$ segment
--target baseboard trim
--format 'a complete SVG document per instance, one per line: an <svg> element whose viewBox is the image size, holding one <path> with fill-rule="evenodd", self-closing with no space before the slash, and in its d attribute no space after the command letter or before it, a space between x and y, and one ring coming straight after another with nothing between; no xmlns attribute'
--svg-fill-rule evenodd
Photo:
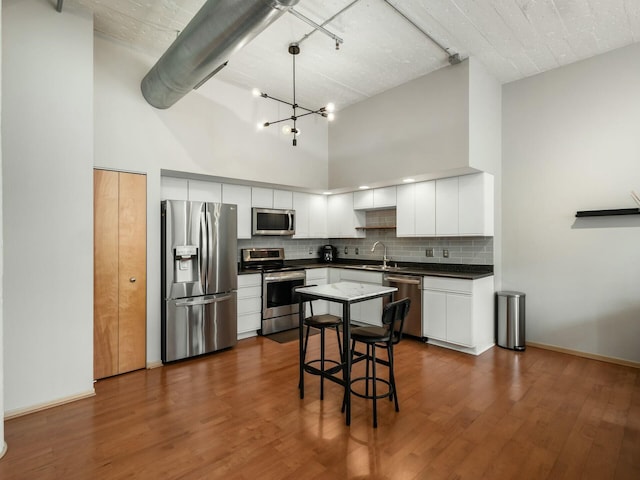
<svg viewBox="0 0 640 480"><path fill-rule="evenodd" d="M146 364L146 369L153 369L158 368L163 366L163 365L162 361L156 361L154 362L150 362Z"/></svg>
<svg viewBox="0 0 640 480"><path fill-rule="evenodd" d="M6 442L2 442L4 443L3 446L2 450L0 452L0 460L5 455L8 449L8 446Z"/></svg>
<svg viewBox="0 0 640 480"><path fill-rule="evenodd" d="M62 398L54 401L36 405L34 406L5 412L4 420L8 420L44 410L91 397L95 396L95 391L93 388L92 390L72 396Z"/></svg>
<svg viewBox="0 0 640 480"><path fill-rule="evenodd" d="M556 346L527 341L526 344L528 346L569 354L581 357L605 362L640 369L640 362L635 362L617 358L604 356L585 352L578 351Z"/></svg>

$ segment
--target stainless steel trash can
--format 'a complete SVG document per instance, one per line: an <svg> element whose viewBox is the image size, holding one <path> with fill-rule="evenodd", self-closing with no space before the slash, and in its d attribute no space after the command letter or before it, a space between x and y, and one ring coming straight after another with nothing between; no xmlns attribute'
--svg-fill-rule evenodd
<svg viewBox="0 0 640 480"><path fill-rule="evenodd" d="M498 346L509 349L519 351L524 351L526 346L525 339L525 294L521 292L511 291L496 292L496 342Z"/></svg>

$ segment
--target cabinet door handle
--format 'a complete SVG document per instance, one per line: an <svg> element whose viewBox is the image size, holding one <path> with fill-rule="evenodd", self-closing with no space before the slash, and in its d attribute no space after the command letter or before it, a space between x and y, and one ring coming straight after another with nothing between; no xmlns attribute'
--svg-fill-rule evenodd
<svg viewBox="0 0 640 480"><path fill-rule="evenodd" d="M136 282L136 278L134 277L130 277L129 281L132 283L135 283Z"/></svg>

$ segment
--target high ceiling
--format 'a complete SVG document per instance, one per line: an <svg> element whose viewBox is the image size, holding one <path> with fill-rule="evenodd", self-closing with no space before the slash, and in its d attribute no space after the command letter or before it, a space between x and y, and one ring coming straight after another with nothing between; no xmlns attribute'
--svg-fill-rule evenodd
<svg viewBox="0 0 640 480"><path fill-rule="evenodd" d="M231 58L227 66L215 78L249 89L256 87L278 98L291 98L291 56L287 51L288 44L300 40L301 53L296 60L297 97L300 104L316 108L332 100L339 109L448 65L448 54L426 36L425 31L452 54L458 53L461 58L475 57L502 83L510 82L640 41L640 0L301 0L293 9L319 25L346 9L323 27L343 40L338 51L333 38L319 31L305 38L314 28L293 14L287 13ZM80 4L93 9L95 30L157 58L163 53L206 0L65 0L63 10Z"/></svg>

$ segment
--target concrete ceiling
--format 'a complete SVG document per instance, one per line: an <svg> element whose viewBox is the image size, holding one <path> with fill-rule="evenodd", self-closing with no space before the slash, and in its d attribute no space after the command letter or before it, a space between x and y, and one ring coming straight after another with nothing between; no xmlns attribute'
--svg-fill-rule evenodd
<svg viewBox="0 0 640 480"><path fill-rule="evenodd" d="M507 83L640 41L640 0L355 0L300 0L295 10L320 25L342 10L347 9L323 27L344 41L336 51L334 39L318 31L305 38L314 28L292 14L285 14L229 60L229 65L217 74L216 78L251 90L254 86L276 97L291 99L292 63L287 48L290 43L300 41L301 52L296 61L296 91L299 104L315 108L332 101L340 109L448 65L448 54L426 37L425 31L453 54L457 53L463 58L474 56L502 83ZM157 58L163 53L206 0L65 0L63 10L78 3L93 10L95 30ZM388 4L392 4L415 24L409 22Z"/></svg>

